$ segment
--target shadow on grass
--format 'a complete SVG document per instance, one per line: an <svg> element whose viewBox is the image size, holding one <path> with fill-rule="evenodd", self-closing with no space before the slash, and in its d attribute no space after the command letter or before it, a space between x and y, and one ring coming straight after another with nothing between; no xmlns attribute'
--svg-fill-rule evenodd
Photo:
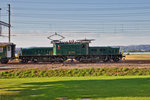
<svg viewBox="0 0 150 100"><path fill-rule="evenodd" d="M150 79L148 78L134 78L130 79L123 79L105 80L76 80L64 81L46 82L40 82L26 83L22 84L23 86L21 90L17 90L20 91L17 95L3 95L1 96L1 100L54 100L58 97L67 97L71 99L75 99L84 97L97 98L119 97L150 97ZM12 88L14 87L7 87L12 89L10 90L13 91Z"/></svg>

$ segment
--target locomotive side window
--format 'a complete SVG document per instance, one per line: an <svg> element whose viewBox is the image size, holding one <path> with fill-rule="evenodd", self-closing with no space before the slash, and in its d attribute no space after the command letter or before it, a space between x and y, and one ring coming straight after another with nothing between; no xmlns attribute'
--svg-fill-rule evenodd
<svg viewBox="0 0 150 100"><path fill-rule="evenodd" d="M3 47L0 47L0 52L3 52Z"/></svg>
<svg viewBox="0 0 150 100"><path fill-rule="evenodd" d="M105 51L105 49L101 49L98 51L102 51L100 52Z"/></svg>
<svg viewBox="0 0 150 100"><path fill-rule="evenodd" d="M97 50L98 49L93 49L90 51L92 51L96 52Z"/></svg>
<svg viewBox="0 0 150 100"><path fill-rule="evenodd" d="M115 53L115 50L112 50L112 53Z"/></svg>

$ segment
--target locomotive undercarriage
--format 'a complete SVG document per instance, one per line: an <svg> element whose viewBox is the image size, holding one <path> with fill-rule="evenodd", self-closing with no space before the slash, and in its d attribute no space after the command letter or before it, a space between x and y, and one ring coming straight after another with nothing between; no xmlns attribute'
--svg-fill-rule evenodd
<svg viewBox="0 0 150 100"><path fill-rule="evenodd" d="M56 55L58 56L54 55L40 56L41 55L37 56L19 56L19 58L21 61L21 63L25 63L32 62L36 63L39 62L49 62L53 63L54 62L58 62L62 63L68 60L68 59L72 59L70 60L73 61L75 60L79 62L97 62L101 61L105 62L109 62L114 61L112 62L117 62L121 60L123 56L121 54L119 55Z"/></svg>

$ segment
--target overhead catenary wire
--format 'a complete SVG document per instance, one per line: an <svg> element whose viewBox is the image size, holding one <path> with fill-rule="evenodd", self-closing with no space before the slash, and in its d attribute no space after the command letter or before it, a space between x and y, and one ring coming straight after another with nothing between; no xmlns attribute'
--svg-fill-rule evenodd
<svg viewBox="0 0 150 100"><path fill-rule="evenodd" d="M103 4L97 3L82 3L84 2L79 3L73 2L74 3L68 2L54 2L46 1L48 2L42 1L36 1L38 2L30 1L22 1L16 0L11 3L22 3L32 4L28 6L29 7L17 7L13 6L12 9L13 9L12 18L12 22L14 23L14 27L18 26L19 25L23 25L22 27L26 29L37 29L35 28L42 29L47 29L49 28L48 24L50 24L52 22L58 23L59 22L67 22L62 26L56 26L58 27L57 31L58 30L62 30L60 28L67 28L68 26L72 26L74 29L78 25L77 29L78 28L82 31L81 27L82 28L86 28L87 28L87 32L91 30L88 30L91 24L92 25L96 26L97 25L100 27L104 26L106 27L110 26L114 27L116 24L120 26L120 27L116 27L117 30L121 30L122 29L125 31L136 31L138 30L136 28L132 28L129 26L130 28L124 28L126 27L120 28L121 27L122 26L116 23L135 23L141 25L146 25L150 20L149 18L141 19L142 18L136 19L132 19L128 20L124 19L121 20L120 18L127 17L144 17L147 15L148 17L150 13L150 7L148 4L146 5L148 6L142 5L147 3L138 3L133 2L129 3L101 3ZM75 8L77 7L72 8L66 7L65 8L61 7L38 7L31 6L31 5L42 4L47 5L47 3L57 4L61 5L64 4L83 5L91 5L89 4L93 5L88 7L90 8L85 7L81 7ZM99 7L95 6L94 8L94 5L103 5L101 4L108 5L137 5L134 7L135 6L131 7L132 6L127 7L123 6L124 7L117 7L119 6L113 7ZM112 11L129 11L131 12L112 13L110 14L108 13ZM137 31L148 31L150 29L142 27L140 27L141 28ZM110 20L108 19L109 23L104 21L106 21L106 19L102 19L105 17L105 18L119 18L117 19L112 19ZM29 10L34 11L38 10L39 13L31 13L27 11L31 11ZM93 14L93 11L102 11L102 12L97 14ZM34 16L34 19L30 20L24 20L22 19L29 18L33 18ZM94 24L94 22L101 22L105 24ZM37 20L40 19L42 17L46 19L44 20L42 19L41 21ZM42 24L44 26L38 26L38 24ZM83 27L82 23L87 23L83 25L85 26ZM93 29L92 31L97 30L99 29ZM47 13L49 12L56 12L54 13ZM69 31L69 29L64 29L67 31ZM71 18L73 16L76 18ZM110 23L114 23L115 24L110 24ZM35 25L36 26L31 26L31 25ZM84 32L86 30L84 29L83 29ZM65 15L64 17L61 15ZM51 16L50 17L50 18L47 17ZM106 31L106 29L103 30ZM30 3L35 3L33 4ZM58 13L61 12L63 13ZM61 18L63 19L58 19ZM72 22L71 24L69 23Z"/></svg>

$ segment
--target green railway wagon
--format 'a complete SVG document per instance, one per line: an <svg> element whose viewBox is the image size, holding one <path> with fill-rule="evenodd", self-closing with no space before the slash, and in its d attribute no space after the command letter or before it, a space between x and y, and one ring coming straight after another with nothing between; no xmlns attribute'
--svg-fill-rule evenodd
<svg viewBox="0 0 150 100"><path fill-rule="evenodd" d="M53 47L53 55L88 55L88 44L86 43L55 43Z"/></svg>
<svg viewBox="0 0 150 100"><path fill-rule="evenodd" d="M21 59L21 63L28 63L30 61L35 62L33 63L39 62L43 62L50 61L50 58L49 57L53 55L53 48L51 47L32 47L34 48L29 48L21 49L21 54L19 56L20 61Z"/></svg>
<svg viewBox="0 0 150 100"><path fill-rule="evenodd" d="M11 43L0 43L0 61L3 65L4 64L8 63L9 59L11 59L15 58L15 44Z"/></svg>
<svg viewBox="0 0 150 100"><path fill-rule="evenodd" d="M53 53L53 48L51 47L35 47L31 48L23 49L21 51L21 56L37 56L37 55L41 56L48 55L52 55Z"/></svg>
<svg viewBox="0 0 150 100"><path fill-rule="evenodd" d="M120 48L104 47L89 47L89 55L115 55L120 54Z"/></svg>

